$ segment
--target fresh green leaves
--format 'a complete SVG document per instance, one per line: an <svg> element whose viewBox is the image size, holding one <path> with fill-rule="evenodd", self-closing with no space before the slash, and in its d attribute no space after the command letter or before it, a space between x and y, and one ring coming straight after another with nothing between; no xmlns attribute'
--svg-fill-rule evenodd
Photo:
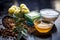
<svg viewBox="0 0 60 40"><path fill-rule="evenodd" d="M18 32L17 39L17 40L21 40L20 39L24 34L26 37L27 31L27 30L22 22L20 25L16 26L16 29L15 27L14 32Z"/></svg>
<svg viewBox="0 0 60 40"><path fill-rule="evenodd" d="M19 32L17 36L17 40L20 40L22 36L23 36L21 32Z"/></svg>

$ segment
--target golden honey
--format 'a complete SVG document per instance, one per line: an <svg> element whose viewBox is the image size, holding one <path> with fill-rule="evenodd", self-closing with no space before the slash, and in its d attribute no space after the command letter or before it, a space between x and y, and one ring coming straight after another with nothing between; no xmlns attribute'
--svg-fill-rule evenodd
<svg viewBox="0 0 60 40"><path fill-rule="evenodd" d="M45 21L47 22L39 21L38 20L34 22L34 26L38 32L39 31L41 33L45 33L49 32L52 28L53 24L49 22Z"/></svg>

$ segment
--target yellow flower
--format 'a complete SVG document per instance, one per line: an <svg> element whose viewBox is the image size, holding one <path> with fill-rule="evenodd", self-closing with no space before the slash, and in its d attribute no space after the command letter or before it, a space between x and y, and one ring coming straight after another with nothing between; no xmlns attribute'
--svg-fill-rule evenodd
<svg viewBox="0 0 60 40"><path fill-rule="evenodd" d="M25 4L21 4L20 7L20 8L25 7L27 6Z"/></svg>
<svg viewBox="0 0 60 40"><path fill-rule="evenodd" d="M13 5L12 5L11 8L15 8L16 10L17 6Z"/></svg>
<svg viewBox="0 0 60 40"><path fill-rule="evenodd" d="M8 12L12 14L14 13L15 9L13 8L9 8Z"/></svg>
<svg viewBox="0 0 60 40"><path fill-rule="evenodd" d="M30 12L29 9L23 8L22 7L22 11L21 9L22 13L26 13Z"/></svg>
<svg viewBox="0 0 60 40"><path fill-rule="evenodd" d="M16 13L14 14L16 14L20 12L20 8L17 6L14 5L10 7L8 11L10 14Z"/></svg>
<svg viewBox="0 0 60 40"><path fill-rule="evenodd" d="M20 7L20 9L22 13L26 13L30 12L26 5L25 4L21 4Z"/></svg>
<svg viewBox="0 0 60 40"><path fill-rule="evenodd" d="M17 14L20 12L20 9L16 9L14 13Z"/></svg>

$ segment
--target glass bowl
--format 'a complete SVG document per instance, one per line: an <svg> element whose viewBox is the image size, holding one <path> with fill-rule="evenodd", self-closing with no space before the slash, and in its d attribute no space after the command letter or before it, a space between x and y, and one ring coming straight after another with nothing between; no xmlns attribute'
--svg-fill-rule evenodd
<svg viewBox="0 0 60 40"><path fill-rule="evenodd" d="M47 21L54 21L55 23L55 21L59 16L59 12L57 10L49 9L44 9L40 10L40 13L43 19Z"/></svg>
<svg viewBox="0 0 60 40"><path fill-rule="evenodd" d="M44 20L37 19L35 20L34 21L34 26L37 31L41 33L45 33L49 32L52 28L54 24L52 22Z"/></svg>

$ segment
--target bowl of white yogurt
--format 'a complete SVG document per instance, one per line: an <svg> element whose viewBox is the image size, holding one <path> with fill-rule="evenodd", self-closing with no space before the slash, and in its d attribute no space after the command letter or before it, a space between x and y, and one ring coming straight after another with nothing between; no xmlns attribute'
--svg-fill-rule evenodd
<svg viewBox="0 0 60 40"><path fill-rule="evenodd" d="M40 13L43 19L47 21L55 21L59 16L59 12L53 9L43 9L39 11L41 12Z"/></svg>

